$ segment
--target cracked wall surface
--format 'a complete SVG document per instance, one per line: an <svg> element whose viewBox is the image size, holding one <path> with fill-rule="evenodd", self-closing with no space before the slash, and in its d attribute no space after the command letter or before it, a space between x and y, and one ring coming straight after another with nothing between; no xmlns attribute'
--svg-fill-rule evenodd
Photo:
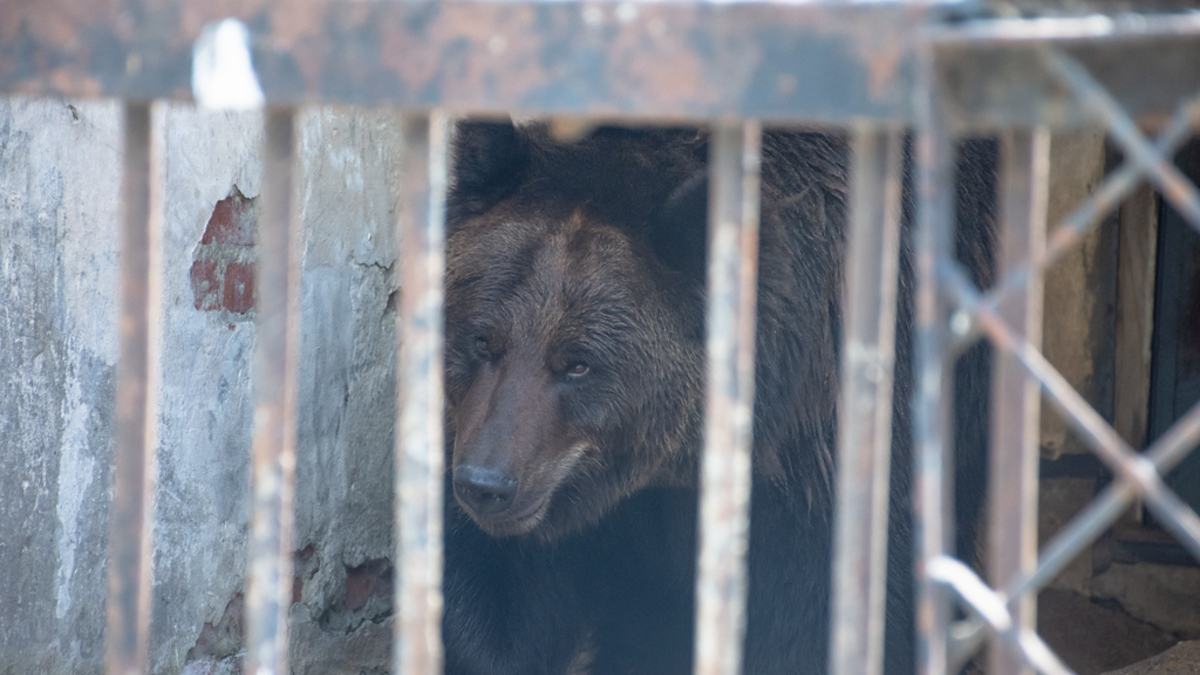
<svg viewBox="0 0 1200 675"><path fill-rule="evenodd" d="M101 673L117 312L117 232L121 166L121 113L115 102L0 99L0 434L0 630L0 673ZM394 414L394 312L387 302L395 290L393 228L401 147L398 118L382 112L302 111L297 120L297 201L305 229L297 484L297 575L292 620L295 673L382 673L387 667L390 632L392 421ZM248 471L252 416L253 278L246 276L257 254L251 213L262 184L261 115L205 112L175 104L154 107L153 151L164 170L163 317L151 668L155 674L237 672L249 501Z"/></svg>

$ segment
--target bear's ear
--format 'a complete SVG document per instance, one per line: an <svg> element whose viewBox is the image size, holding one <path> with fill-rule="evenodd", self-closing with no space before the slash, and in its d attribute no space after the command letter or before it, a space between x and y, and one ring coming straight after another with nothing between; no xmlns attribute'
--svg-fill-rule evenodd
<svg viewBox="0 0 1200 675"><path fill-rule="evenodd" d="M707 249L708 192L707 170L702 170L685 181L675 189L664 203L650 224L649 235L650 242L657 257L665 266L681 274L688 282L703 285L705 281Z"/></svg>
<svg viewBox="0 0 1200 675"><path fill-rule="evenodd" d="M512 192L521 180L529 160L529 148L511 121L506 120L502 122L474 120L458 122L453 147L453 169L450 195L448 201L448 220L452 223L482 213Z"/></svg>

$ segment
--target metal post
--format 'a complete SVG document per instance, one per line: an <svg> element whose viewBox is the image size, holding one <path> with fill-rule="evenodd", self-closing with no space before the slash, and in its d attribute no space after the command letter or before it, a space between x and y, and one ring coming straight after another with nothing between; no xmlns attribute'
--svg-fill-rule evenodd
<svg viewBox="0 0 1200 675"><path fill-rule="evenodd" d="M990 568L992 587L1002 588L1015 576L1031 572L1037 565L1037 528L1040 391L1037 383L1009 353L995 353L992 402L990 494ZM1045 128L1034 131L1022 130L1005 133L1002 145L1002 197L1003 241L999 272L1003 273L1043 255L1047 209L1050 135ZM1042 322L1042 269L1033 267L1022 293L1009 295L999 307L1003 317L1030 345L1040 349ZM999 675L1032 673L1016 643L997 640L991 647L989 672ZM1010 599L1007 606L1019 629L1034 629L1035 595L1025 594Z"/></svg>
<svg viewBox="0 0 1200 675"><path fill-rule="evenodd" d="M852 207L847 249L845 331L842 349L841 398L839 413L839 466L833 575L834 584L830 670L831 675L877 675L882 671L886 580L888 507L896 305L898 274L902 152L900 134L861 124L854 129Z"/></svg>
<svg viewBox="0 0 1200 675"><path fill-rule="evenodd" d="M105 671L111 675L132 675L146 672L152 585L152 547L151 524L154 499L157 408L158 358L161 335L161 171L155 171L155 185L151 184L150 103L135 100L124 105L125 151L122 190L122 214L120 280L121 313L116 392L116 439L112 466L113 498L110 515Z"/></svg>
<svg viewBox="0 0 1200 675"><path fill-rule="evenodd" d="M443 406L443 285L448 128L446 116L436 112L431 115L412 115L404 118L405 159L397 237L401 251L401 303L397 314L399 423L397 427L395 503L397 530L395 608L394 672L409 675L437 675L442 667L441 616L442 527L444 455Z"/></svg>
<svg viewBox="0 0 1200 675"><path fill-rule="evenodd" d="M288 674L287 614L291 604L297 381L299 357L299 299L301 230L293 203L294 111L287 107L269 107L266 114L266 147L264 167L263 212L258 231L261 248L257 270L255 377L254 386L256 400L252 463L253 512L251 521L250 572L247 587L247 672L256 675Z"/></svg>
<svg viewBox="0 0 1200 675"><path fill-rule="evenodd" d="M700 537L697 575L695 669L696 675L734 675L740 672L744 632L747 585L746 558L748 543L752 426L754 383L755 311L757 272L761 127L757 122L721 122L714 127L711 143L707 335L708 376L705 418L705 449L701 472Z"/></svg>
<svg viewBox="0 0 1200 675"><path fill-rule="evenodd" d="M953 258L954 181L951 140L943 113L932 47L926 44L920 53L919 80L915 103L918 120L916 146L918 186L918 224L916 242L917 302L917 325L914 355L915 396L913 426L914 437L917 580L917 672L923 675L944 675L947 671L947 630L950 617L947 590L931 577L927 565L950 549L954 527L952 477L952 415L953 369L947 366L948 338L946 324L947 318L937 279L939 261Z"/></svg>

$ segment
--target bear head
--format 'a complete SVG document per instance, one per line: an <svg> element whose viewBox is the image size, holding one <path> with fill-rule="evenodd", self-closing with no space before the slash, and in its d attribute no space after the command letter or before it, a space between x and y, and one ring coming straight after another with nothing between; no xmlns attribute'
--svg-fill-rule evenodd
<svg viewBox="0 0 1200 675"><path fill-rule="evenodd" d="M556 140L541 126L514 127L511 123L469 122L457 126L454 173L447 204L446 371L450 488L464 511L489 535L531 535L551 539L594 523L621 500L651 485L696 485L704 397L704 307L708 202L707 135L694 129L598 129L575 141ZM760 233L754 471L799 497L797 509L820 514L813 501L829 499L833 440L845 179L843 142L835 138L796 132L775 132L764 137L762 229Z"/></svg>

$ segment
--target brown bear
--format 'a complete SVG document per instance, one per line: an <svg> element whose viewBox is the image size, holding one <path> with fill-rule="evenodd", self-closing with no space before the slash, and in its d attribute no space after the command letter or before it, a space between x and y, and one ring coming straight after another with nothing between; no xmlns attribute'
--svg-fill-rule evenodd
<svg viewBox="0 0 1200 675"><path fill-rule="evenodd" d="M581 139L558 141L543 127L471 121L458 125L447 214L446 375L448 439L444 632L448 674L691 673L698 469L704 401L704 318L708 135L693 129L596 129ZM847 195L848 143L836 136L776 129L763 137L749 594L744 669L747 674L824 673L828 648L835 427ZM913 649L907 393L910 388L911 267L905 258L899 335L886 672L912 672ZM963 165L959 207L965 257L985 282L994 151L980 146ZM960 381L960 401L983 401L978 354ZM960 444L983 447L983 430L960 425Z"/></svg>

